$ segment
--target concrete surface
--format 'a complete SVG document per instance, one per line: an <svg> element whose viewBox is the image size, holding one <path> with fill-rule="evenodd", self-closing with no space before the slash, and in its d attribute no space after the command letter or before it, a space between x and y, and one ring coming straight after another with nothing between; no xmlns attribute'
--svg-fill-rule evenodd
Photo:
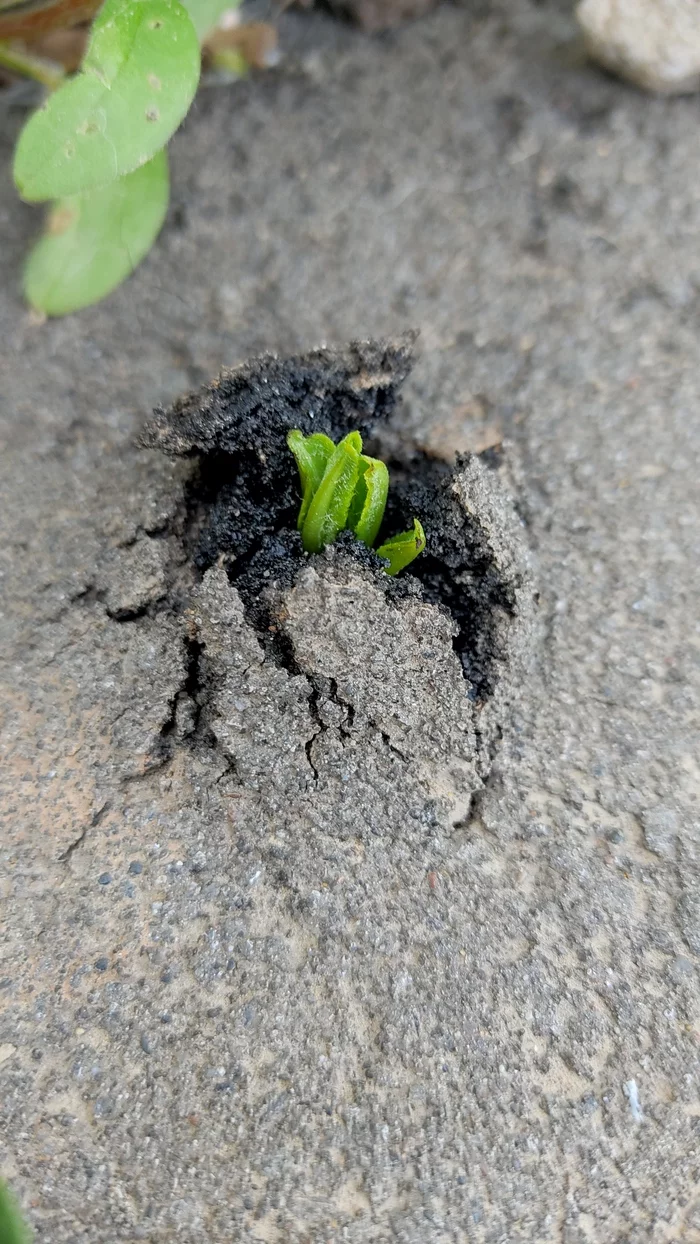
<svg viewBox="0 0 700 1244"><path fill-rule="evenodd" d="M319 15L285 19L286 65L227 92L204 93L173 148L174 202L162 241L130 283L99 308L61 322L33 325L16 293L20 259L36 217L13 199L6 162L22 116L3 113L0 223L8 252L0 301L2 367L3 775L0 1159L44 1244L130 1240L345 1242L656 1241L700 1239L698 1059L699 527L697 104L648 98L601 75L580 59L569 7L525 3L450 9L374 42ZM165 542L186 469L132 446L149 408L259 348L291 349L418 325L423 349L395 435L462 446L505 433L540 580L543 642L473 816L451 832L363 840L259 833L248 809L242 831L220 767L188 747L178 620L156 607L188 572Z"/></svg>

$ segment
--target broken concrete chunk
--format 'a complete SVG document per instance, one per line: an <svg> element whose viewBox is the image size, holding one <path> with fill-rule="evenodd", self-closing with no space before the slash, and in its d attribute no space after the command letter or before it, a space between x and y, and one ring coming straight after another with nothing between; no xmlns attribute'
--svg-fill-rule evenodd
<svg viewBox="0 0 700 1244"><path fill-rule="evenodd" d="M339 836L410 832L410 825L457 818L481 783L476 771L476 741L472 715L459 662L452 648L452 625L438 609L421 601L392 602L373 584L368 572L345 556L329 552L305 568L294 586L279 595L274 615L285 659L267 655L244 617L238 594L221 567L205 573L195 615L203 649L201 669L208 692L208 724L243 791L259 795L255 817L267 815L321 825L326 832Z"/></svg>
<svg viewBox="0 0 700 1244"><path fill-rule="evenodd" d="M183 694L187 673L185 637L181 621L161 615L153 619L145 617L136 622L126 622L120 628L123 638L124 651L115 680L115 689L109 713L111 736L116 754L123 758L120 764L121 777L138 776L160 767L170 756L173 743L171 737L178 698Z"/></svg>
<svg viewBox="0 0 700 1244"><path fill-rule="evenodd" d="M696 0L582 0L576 12L589 52L601 65L647 90L666 94L694 92L700 89L700 6Z"/></svg>
<svg viewBox="0 0 700 1244"><path fill-rule="evenodd" d="M308 782L310 773L306 749L316 730L309 708L312 689L307 679L265 660L265 651L253 627L246 621L242 601L221 565L206 573L197 595L194 619L198 641L202 646L199 674L204 720L229 763L237 781L249 791L261 792L273 801L286 798Z"/></svg>
<svg viewBox="0 0 700 1244"><path fill-rule="evenodd" d="M374 582L367 582L366 571L343 558L315 560L303 570L293 588L282 597L277 616L291 642L297 664L309 676L328 681L340 703L351 707L354 726L367 721L384 733L391 744L400 750L435 758L452 753L473 760L474 737L462 671L451 642L456 629L448 617L434 606L413 598L393 604Z"/></svg>
<svg viewBox="0 0 700 1244"><path fill-rule="evenodd" d="M167 588L166 574L172 551L167 541L143 537L129 547L110 550L103 559L99 575L99 584L105 591L104 601L109 615L119 620L124 620L136 616L165 595Z"/></svg>

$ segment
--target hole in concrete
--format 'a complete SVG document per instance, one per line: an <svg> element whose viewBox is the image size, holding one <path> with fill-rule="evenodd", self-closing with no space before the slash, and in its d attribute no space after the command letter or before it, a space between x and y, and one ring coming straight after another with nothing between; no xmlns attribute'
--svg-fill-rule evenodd
<svg viewBox="0 0 700 1244"><path fill-rule="evenodd" d="M287 361L265 356L223 375L212 385L179 401L169 411L157 410L144 442L169 454L198 458L186 498L185 543L199 575L222 559L244 603L246 616L260 637L268 656L291 673L298 672L290 639L276 623L265 589L272 583L288 589L308 560L296 530L299 479L285 439L289 428L325 432L336 441L354 427L366 438L381 438L381 426L395 408L400 387L410 368L414 336L409 334L395 342L354 343L343 350L320 350ZM504 658L501 619L515 611L518 576L502 572L488 527L462 507L452 488L466 461L453 468L417 453L407 462L390 462L391 486L382 535L409 528L416 514L426 530L427 548L409 570L394 580L385 575L377 558L348 532L335 545L365 567L390 601L417 595L448 612L458 629L453 642L467 682L469 698L481 704L493 694ZM487 451L487 465L493 465L496 457Z"/></svg>
<svg viewBox="0 0 700 1244"><path fill-rule="evenodd" d="M513 687L520 681L533 600L513 507L500 488L494 453L448 466L419 453L389 463L392 486L380 540L420 519L427 535L427 550L397 579L387 576L377 556L346 531L320 556L305 554L295 525L299 502L297 469L285 439L290 428L325 432L335 441L358 427L369 452L381 457L382 426L396 406L400 386L411 368L412 335L393 342L366 342L289 359L257 358L156 414L144 436L145 445L194 460L184 503L170 531L182 542L185 573L176 578L165 607L187 618L187 673L173 701L156 756L168 757L179 739L198 749L217 751L227 766L220 778L244 791L236 817L258 816L249 800L259 798L277 823L298 815L338 836L403 832L407 825L462 823L469 814L471 798L487 778Z"/></svg>

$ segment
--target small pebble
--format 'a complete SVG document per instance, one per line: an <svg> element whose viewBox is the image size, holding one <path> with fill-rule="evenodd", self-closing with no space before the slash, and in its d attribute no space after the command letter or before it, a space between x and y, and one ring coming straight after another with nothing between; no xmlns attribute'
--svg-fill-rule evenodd
<svg viewBox="0 0 700 1244"><path fill-rule="evenodd" d="M137 860L133 860L129 865L128 872L133 875L138 875L142 873L143 869L143 864Z"/></svg>
<svg viewBox="0 0 700 1244"><path fill-rule="evenodd" d="M109 961L107 957L103 956L98 958L95 962L94 966L96 970L102 972L107 970L109 966Z"/></svg>
<svg viewBox="0 0 700 1244"><path fill-rule="evenodd" d="M582 0L576 12L590 54L606 68L648 90L668 94L694 92L700 90L700 7L691 0Z"/></svg>
<svg viewBox="0 0 700 1244"><path fill-rule="evenodd" d="M151 1040L149 1036L145 1033L141 1035L140 1042L141 1048L145 1053L150 1054L153 1052L153 1045Z"/></svg>
<svg viewBox="0 0 700 1244"><path fill-rule="evenodd" d="M105 886L109 885L113 879L111 873L105 872L99 876L98 881L100 885Z"/></svg>

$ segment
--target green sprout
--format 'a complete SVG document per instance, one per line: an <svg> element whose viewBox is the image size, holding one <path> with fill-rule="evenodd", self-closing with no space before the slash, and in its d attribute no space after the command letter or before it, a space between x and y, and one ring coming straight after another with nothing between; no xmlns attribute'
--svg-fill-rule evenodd
<svg viewBox="0 0 700 1244"><path fill-rule="evenodd" d="M0 1244L31 1244L32 1235L9 1188L0 1179Z"/></svg>
<svg viewBox="0 0 700 1244"><path fill-rule="evenodd" d="M374 547L383 519L388 495L389 475L385 464L362 453L362 439L358 431L351 432L336 445L328 436L318 432L307 436L297 429L288 432L287 443L296 460L301 482L302 500L297 522L304 548L309 552L318 552L335 540L341 530L350 530L369 548ZM375 550L377 555L387 563L386 572L393 576L410 564L425 549L426 539L420 522L414 518L413 530L392 537Z"/></svg>

